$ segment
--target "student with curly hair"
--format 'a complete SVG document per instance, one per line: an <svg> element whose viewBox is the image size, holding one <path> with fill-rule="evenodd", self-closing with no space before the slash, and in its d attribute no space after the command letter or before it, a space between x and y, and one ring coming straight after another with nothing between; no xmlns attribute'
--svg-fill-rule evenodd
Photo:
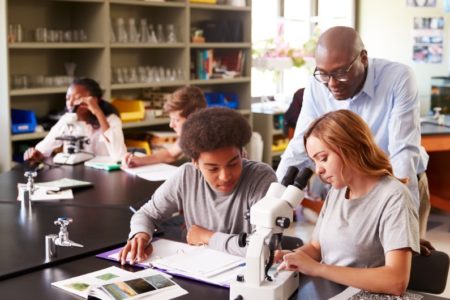
<svg viewBox="0 0 450 300"><path fill-rule="evenodd" d="M307 154L315 162L317 175L325 182L329 183L332 187L326 199L313 233L311 242L299 248L293 253L283 252L277 253L278 257L283 256L283 262L280 269L296 270L307 276L301 278L300 299L324 299L333 296L320 294L326 290L319 283L327 282L316 278L321 278L345 286L350 286L371 292L401 295L408 286L412 254L420 252L418 214L412 196L404 180L395 178L389 158L376 144L369 128L362 118L348 110L338 110L325 114L314 121L304 135L304 144Z"/></svg>
<svg viewBox="0 0 450 300"><path fill-rule="evenodd" d="M79 78L73 80L68 89L66 95L66 108L68 112L75 112L84 129L84 131L89 139L89 143L85 145L85 151L90 152L96 155L110 156L115 159L120 159L126 152L126 148L122 128L122 124L118 111L109 103L102 98L103 92L98 84L95 80L88 78ZM40 161L50 156L55 149L62 146L63 142L55 139L61 135L66 123L65 123L64 115L51 129L47 136L33 148L29 148L24 154L24 160L36 161Z"/></svg>
<svg viewBox="0 0 450 300"><path fill-rule="evenodd" d="M178 88L171 96L169 100L164 105L164 111L169 114L170 120L169 126L174 130L177 135L180 135L182 126L190 114L191 114L200 109L206 108L207 104L203 91L200 88L193 86ZM179 145L179 140L173 146L167 149L163 149L151 155L145 156L136 156L131 153L127 153L122 160L125 165L132 168L134 167L159 163L172 163L179 159L182 154L182 151Z"/></svg>
<svg viewBox="0 0 450 300"><path fill-rule="evenodd" d="M186 239L189 244L208 244L210 248L238 255L245 255L245 249L238 246L238 233L251 231L250 223L244 217L250 207L264 196L270 184L276 180L275 172L266 164L247 160L242 157L243 147L250 141L251 129L248 123L238 112L225 108L208 108L192 114L184 124L180 139L180 146L183 152L193 160L181 166L175 175L166 181L156 190L152 197L131 219L131 230L127 244L119 254L123 265L129 252L131 262L145 260L152 251L150 243L156 225L172 216L175 212L183 212L187 231Z"/></svg>

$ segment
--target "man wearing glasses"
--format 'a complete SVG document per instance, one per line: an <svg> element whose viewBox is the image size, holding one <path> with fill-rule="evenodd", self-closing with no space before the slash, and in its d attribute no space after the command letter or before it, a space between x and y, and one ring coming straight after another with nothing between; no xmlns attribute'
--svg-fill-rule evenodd
<svg viewBox="0 0 450 300"><path fill-rule="evenodd" d="M371 129L377 143L389 156L393 167L395 176L399 178L409 178L408 186L414 198L419 214L421 238L425 235L427 221L430 209L428 183L425 172L428 160L428 156L421 145L420 120L418 92L414 75L411 69L405 65L381 59L369 58L359 35L353 28L339 26L330 29L323 33L319 39L315 54L316 64L316 69L305 90L303 105L297 124L294 136L283 155L277 171L277 178L282 178L289 165L306 166L311 164L305 152L303 141L303 136L309 125L313 120L328 112L341 109L348 109L360 115L367 123Z"/></svg>

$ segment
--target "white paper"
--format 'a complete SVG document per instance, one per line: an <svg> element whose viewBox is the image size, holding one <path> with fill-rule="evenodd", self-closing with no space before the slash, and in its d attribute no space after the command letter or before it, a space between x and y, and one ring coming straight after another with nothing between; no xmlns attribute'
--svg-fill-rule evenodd
<svg viewBox="0 0 450 300"><path fill-rule="evenodd" d="M55 190L51 188L35 186L35 189L30 197L30 201L46 201L59 200L72 199L74 198L73 193L71 189L67 189L59 191ZM26 184L18 184L18 200L23 202L24 193L27 186Z"/></svg>
<svg viewBox="0 0 450 300"><path fill-rule="evenodd" d="M145 166L138 167L134 168L122 167L122 170L130 174L136 175L146 180L151 181L162 181L166 180L175 174L178 168L174 166L163 163L159 163L161 164L156 164Z"/></svg>
<svg viewBox="0 0 450 300"><path fill-rule="evenodd" d="M244 272L245 264L245 258L210 249L204 246L192 246L187 244L164 239L159 239L152 242L153 250L150 258L138 264L151 267L156 267L174 275L178 275L225 287L229 287L231 281L235 280L236 276ZM108 258L118 261L119 248L116 253L110 254ZM181 262L186 259L185 263Z"/></svg>

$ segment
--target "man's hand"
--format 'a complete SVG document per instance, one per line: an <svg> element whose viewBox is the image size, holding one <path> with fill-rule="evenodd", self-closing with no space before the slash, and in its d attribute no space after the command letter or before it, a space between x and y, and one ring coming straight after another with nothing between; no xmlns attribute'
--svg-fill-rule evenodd
<svg viewBox="0 0 450 300"><path fill-rule="evenodd" d="M28 149L27 149L24 154L24 159L25 161L40 162L44 160L44 156L41 152L36 149L32 147Z"/></svg>
<svg viewBox="0 0 450 300"><path fill-rule="evenodd" d="M431 255L431 251L434 250L436 250L431 244L429 241L422 239L420 239L420 254L424 256L428 256Z"/></svg>
<svg viewBox="0 0 450 300"><path fill-rule="evenodd" d="M119 259L122 265L126 264L127 258L128 253L129 255L129 264L132 265L136 262L141 262L147 259L151 254L153 249L151 244L149 244L150 237L147 233L141 232L135 235L132 239L128 240L126 244L119 254Z"/></svg>
<svg viewBox="0 0 450 300"><path fill-rule="evenodd" d="M187 232L187 243L193 245L199 245L208 244L211 237L214 233L215 232L206 229L197 225L192 225Z"/></svg>

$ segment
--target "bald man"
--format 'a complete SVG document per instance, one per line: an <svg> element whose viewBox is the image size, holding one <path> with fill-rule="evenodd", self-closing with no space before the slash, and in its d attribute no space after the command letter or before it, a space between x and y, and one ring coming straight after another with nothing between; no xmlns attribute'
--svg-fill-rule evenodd
<svg viewBox="0 0 450 300"><path fill-rule="evenodd" d="M425 172L428 161L428 156L421 144L419 100L417 87L414 75L411 69L405 65L381 59L369 58L359 34L352 28L339 26L327 30L320 36L315 54L316 68L305 90L303 105L296 127L294 136L283 155L277 171L278 179L282 178L289 165L304 166L311 166L312 162L307 157L303 143L303 136L310 123L318 117L328 112L343 109L348 109L360 115L367 123L371 129L377 143L389 156L396 177L409 179L408 186L415 200L416 206L419 211L420 229L421 238L425 235L427 221L430 209L428 183Z"/></svg>

